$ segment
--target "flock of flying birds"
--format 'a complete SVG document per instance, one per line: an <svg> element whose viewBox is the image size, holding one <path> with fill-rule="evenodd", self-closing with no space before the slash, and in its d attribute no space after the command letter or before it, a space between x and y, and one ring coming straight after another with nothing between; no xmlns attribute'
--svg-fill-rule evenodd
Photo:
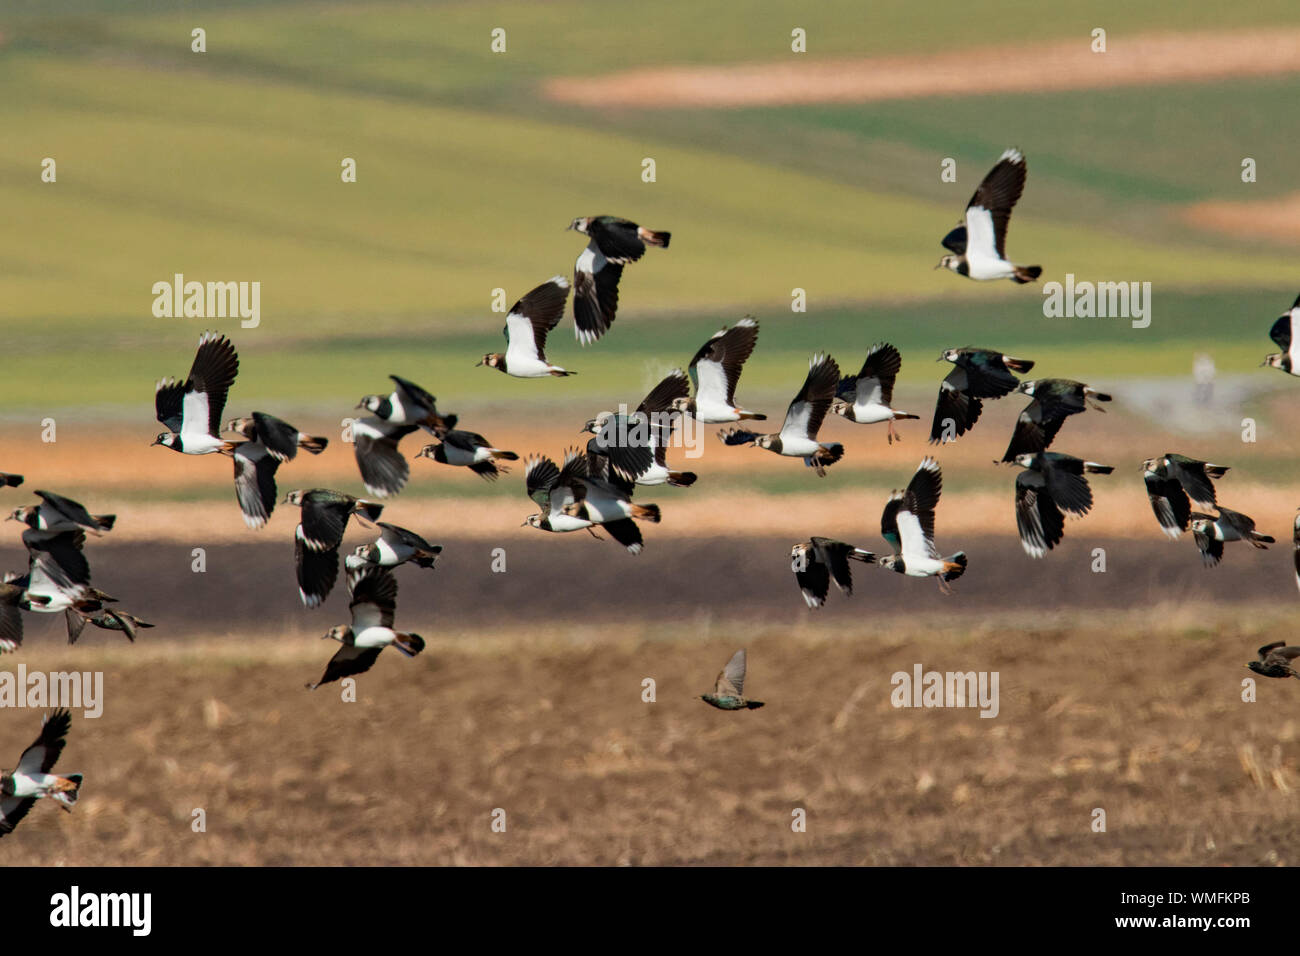
<svg viewBox="0 0 1300 956"><path fill-rule="evenodd" d="M586 449L567 449L560 463L539 454L524 463L525 491L539 508L523 524L556 534L600 528L634 555L645 544L638 521L659 522L660 506L632 501L638 486L691 486L698 476L670 467L666 457L683 419L728 426L717 434L726 446L747 445L801 461L820 477L844 456L843 444L818 438L828 412L856 424L885 424L888 443L900 439L895 423L920 416L893 408L893 390L903 359L890 343L873 344L857 374L844 376L832 357L817 353L777 432L759 433L737 423L767 420L735 402L739 377L758 340L759 323L749 316L716 332L698 349L685 372L674 368L632 412L603 412L586 423ZM951 442L975 428L986 402L1014 393L1029 396L1000 462L1016 464L1015 515L1022 547L1033 558L1042 558L1063 539L1065 515L1085 516L1094 504L1087 476L1111 474L1114 467L1048 450L1067 418L1112 399L1087 384L1064 378L1018 379L1036 364L989 348L949 348L939 357L954 366L941 383L928 438L933 445ZM418 634L395 630L396 566L408 563L430 570L442 549L408 529L379 520L385 504L319 488L291 490L281 502L301 509L294 537L296 575L302 604L313 609L327 599L339 576L339 552L350 517L379 529L378 539L346 555L351 620L323 635L341 644L311 688L368 670L386 646L415 657L426 645ZM188 377L159 381L155 395L157 418L168 428L154 443L187 455L222 454L232 459L237 502L250 529L266 525L278 501L276 471L302 451L320 455L329 443L262 411L222 423L223 412L240 363L226 337L204 332ZM88 623L134 637L145 621L112 606L117 600L93 587L84 551L86 537L112 531L114 515L92 515L79 502L38 490L39 503L14 510L30 558L26 575L6 574L0 588L0 654L22 644L22 612L64 613L71 643ZM401 492L411 472L399 443L421 430L431 439L414 456L497 480L519 456L458 425L458 416L439 413L434 396L415 383L391 374L392 393L363 396L350 430L355 459L368 494L383 499ZM944 593L968 566L963 551L942 557L933 538L943 476L936 458L926 456L903 491L892 492L883 509L880 532L893 551L882 556L845 542L817 536L792 548L791 566L808 607L823 606L831 583L851 594L850 560L870 563L912 577L934 577ZM1226 542L1273 543L1247 515L1218 505L1214 483L1228 468L1169 452L1143 462L1145 485L1156 519L1170 539L1190 530L1207 567L1220 562ZM1022 152L1010 148L981 182L958 225L941 240L948 252L936 265L973 280L1035 281L1042 269L1014 264L1004 253L1009 217L1024 188L1027 168ZM576 261L572 286L575 336L583 346L601 339L615 322L621 271L653 246L667 249L671 236L613 216L577 218L569 226L590 240ZM557 275L528 292L509 309L504 330L506 351L484 355L479 364L522 379L575 375L546 359L546 340L565 315L571 283ZM81 784L81 775L51 773L71 720L63 710L52 714L13 772L0 774L0 837L10 831L38 798L49 797L70 810ZM744 710L764 706L743 696L747 655L742 648L730 660L703 701L722 710ZM1269 332L1282 350L1262 363L1300 375L1299 299ZM1300 650L1280 642L1262 648L1250 668L1266 677L1300 676L1291 663ZM1295 530L1297 584L1300 580L1300 517ZM18 486L22 476L0 474L0 486Z"/></svg>

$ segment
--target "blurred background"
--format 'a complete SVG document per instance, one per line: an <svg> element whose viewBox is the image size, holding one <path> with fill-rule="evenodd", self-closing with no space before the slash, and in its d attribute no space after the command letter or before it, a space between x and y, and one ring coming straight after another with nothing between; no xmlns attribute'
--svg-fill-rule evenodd
<svg viewBox="0 0 1300 956"><path fill-rule="evenodd" d="M28 478L2 495L15 508L46 487L121 516L113 534L87 548L98 584L158 626L131 648L100 632L64 646L61 620L28 617L27 666L105 668L110 678L104 719L79 723L88 790L72 819L34 813L4 851L20 862L797 863L1276 862L1254 835L1289 825L1299 767L1293 719L1273 710L1293 687L1272 681L1254 706L1240 703L1242 666L1258 644L1287 636L1296 593L1288 543L1297 500L1296 381L1260 366L1272 321L1296 298L1300 213L1292 118L1300 84L1300 7L1277 0L1226 13L1219 2L781 3L613 5L584 2L169 3L11 0L0 18L0 325L6 333L0 389L0 468ZM325 454L281 467L278 485L364 492L341 427L360 398L404 375L501 448L559 456L596 412L639 399L719 328L751 313L762 329L737 395L778 422L817 349L855 372L872 342L891 341L904 355L894 405L920 415L891 447L881 428L830 419L822 435L849 450L823 480L795 462L706 439L695 487L642 489L665 513L639 557L584 535L548 536L526 527L521 466L495 484L422 459L384 516L447 547L437 572L402 569L398 624L431 639L421 659L380 661L350 706L331 688L305 694L331 651L314 639L348 614L341 584L321 611L303 611L293 578L294 509L282 505L261 532L244 529L225 458L187 458L154 447L153 382L186 373L202 330L228 333L242 358L227 417L262 409L333 440ZM1116 395L1108 410L1070 419L1053 448L1117 466L1093 484L1098 505L1043 562L1027 558L1015 537L1012 470L995 467L1023 401L990 402L973 434L937 451L926 444L945 347L984 346L1036 360L1035 375L1078 379ZM517 381L473 364L504 345L493 290L512 300L553 274L569 275L583 244L567 223L597 213L624 216L674 237L624 272L617 323L601 342L580 348L566 317L547 352L576 377ZM1011 259L1044 266L1043 280L1151 282L1151 326L1116 318L1044 318L1042 287L972 283L932 268L980 177L1013 144L1026 153L1030 175L1006 243ZM789 546L818 533L880 551L878 510L931 450L945 468L937 543L971 556L956 596L862 565L855 593L808 612L789 571ZM1267 553L1230 545L1223 566L1205 572L1189 539L1166 542L1148 508L1139 464L1169 450L1233 466L1219 496L1281 542ZM888 675L919 661L943 669L1002 669L1002 716L892 710ZM188 280L261 282L261 321L154 317L152 286L179 273ZM716 714L693 700L740 644L749 644L751 691L770 705L749 715ZM35 718L7 714L0 729L5 748L25 746ZM177 846L199 805L224 824ZM508 839L487 830L495 806L521 814ZM1090 809L1112 806L1112 839L1088 831ZM27 560L12 524L0 555L15 570ZM131 769L162 775L166 786L135 794ZM822 822L792 835L791 806ZM659 679L660 703L640 700L645 676ZM495 547L508 553L506 574L489 569ZM372 537L353 526L344 552Z"/></svg>

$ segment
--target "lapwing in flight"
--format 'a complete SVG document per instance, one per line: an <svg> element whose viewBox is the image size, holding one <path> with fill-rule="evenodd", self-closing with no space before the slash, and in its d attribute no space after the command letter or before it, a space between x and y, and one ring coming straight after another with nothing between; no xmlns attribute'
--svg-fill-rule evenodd
<svg viewBox="0 0 1300 956"><path fill-rule="evenodd" d="M695 393L694 397L674 400L674 408L692 416L703 424L720 424L748 420L766 420L766 415L746 410L735 403L735 392L744 364L755 347L759 329L758 321L746 316L733 327L720 329L699 349L691 361L688 371Z"/></svg>
<svg viewBox="0 0 1300 956"><path fill-rule="evenodd" d="M365 569L352 583L350 607L352 624L335 626L321 638L338 641L342 645L330 660L321 679L306 685L308 689L315 689L323 684L370 670L383 649L392 645L408 657L414 657L425 649L425 642L421 635L394 630L397 583L391 571L385 568Z"/></svg>
<svg viewBox="0 0 1300 956"><path fill-rule="evenodd" d="M156 387L155 402L157 419L171 431L159 435L153 444L168 447L183 454L200 455L217 452L230 453L234 444L219 437L227 394L238 372L239 364L237 353L228 338L206 331L200 338L199 345L189 376L182 384L171 378L160 379Z"/></svg>
<svg viewBox="0 0 1300 956"><path fill-rule="evenodd" d="M1017 476L1015 485L1017 526L1022 547L1031 557L1041 558L1063 539L1065 511L1080 517L1088 513L1094 501L1086 474L1111 474L1115 468L1055 452L1019 454L1014 461L1024 469Z"/></svg>
<svg viewBox="0 0 1300 956"><path fill-rule="evenodd" d="M965 347L945 350L938 361L948 361L955 366L941 383L929 440L931 444L954 441L974 426L982 412L982 399L996 399L1011 393L1022 383L1012 372L1024 374L1033 368L1034 361L1016 358L988 349Z"/></svg>
<svg viewBox="0 0 1300 956"><path fill-rule="evenodd" d="M953 254L943 256L935 268L946 268L956 273L978 281L1009 279L1018 284L1030 283L1041 275L1041 266L1016 266L1005 257L1006 233L1012 210L1023 191L1027 173L1027 166L1023 155L1015 148L1004 152L997 163L980 184L966 207L963 221L943 239L941 244Z"/></svg>
<svg viewBox="0 0 1300 956"><path fill-rule="evenodd" d="M1193 505L1206 511L1214 510L1217 505L1215 490L1212 480L1221 478L1230 468L1194 459L1176 453L1168 453L1158 458L1146 459L1143 464L1145 485L1154 514L1164 533L1171 539L1176 539L1189 528Z"/></svg>
<svg viewBox="0 0 1300 956"><path fill-rule="evenodd" d="M443 550L442 545L432 545L419 535L407 529L384 522L377 522L377 527L382 528L380 538L371 544L358 546L344 561L349 572L358 573L369 567L395 567L410 561L421 568L431 569L435 568L435 559Z"/></svg>
<svg viewBox="0 0 1300 956"><path fill-rule="evenodd" d="M667 249L671 234L665 231L650 230L628 220L611 216L596 216L575 218L568 228L586 235L591 239L575 263L574 280L574 313L576 338L583 345L591 344L606 333L614 320L618 305L618 286L624 266L641 258L645 253L647 244Z"/></svg>
<svg viewBox="0 0 1300 956"><path fill-rule="evenodd" d="M1300 588L1300 510L1298 510L1293 522L1293 559L1295 575L1295 580L1298 588Z"/></svg>
<svg viewBox="0 0 1300 956"><path fill-rule="evenodd" d="M281 463L294 460L299 448L317 456L328 446L328 438L304 434L291 424L268 414L254 411L251 417L233 419L225 425L224 431L241 434L248 440L260 442L271 456Z"/></svg>
<svg viewBox="0 0 1300 956"><path fill-rule="evenodd" d="M417 384L395 375L389 375L396 386L390 396L372 395L364 396L355 408L370 411L374 417L391 425L412 425L423 428L432 434L439 435L444 431L455 427L458 418L454 415L440 415L437 410L435 397Z"/></svg>
<svg viewBox="0 0 1300 956"><path fill-rule="evenodd" d="M1300 656L1300 646L1287 646L1285 641L1276 641L1259 648L1257 652L1259 660L1248 662L1246 666L1254 672L1266 677L1275 678L1300 677L1300 673L1294 668L1293 661Z"/></svg>
<svg viewBox="0 0 1300 956"><path fill-rule="evenodd" d="M886 343L877 343L870 348L862 367L856 377L849 376L840 380L832 410L849 421L862 424L887 423L887 439L890 444L900 439L894 425L896 420L918 419L918 415L896 410L891 407L894 384L901 367L901 355L893 345Z"/></svg>
<svg viewBox="0 0 1300 956"><path fill-rule="evenodd" d="M642 505L631 502L631 485L593 477L587 467L588 456L572 448L566 454L563 466L558 468L551 459L543 456L531 456L525 467L526 492L543 510L525 518L525 525L556 533L585 530L597 537L593 526L600 525L632 554L638 554L643 548L643 537L635 518L657 523L662 515L656 504Z"/></svg>
<svg viewBox="0 0 1300 956"><path fill-rule="evenodd" d="M481 434L463 430L452 429L443 433L437 443L426 444L417 454L416 458L425 458L448 465L468 467L472 471L487 480L496 480L501 473L508 473L508 467L497 463L503 461L515 461L519 459L518 453L496 448Z"/></svg>
<svg viewBox="0 0 1300 956"><path fill-rule="evenodd" d="M934 544L934 513L942 490L942 477L939 463L930 456L922 460L904 492L894 491L882 512L881 527L882 535L896 553L879 557L877 561L880 566L908 576L935 577L942 593L951 593L950 582L960 577L967 568L967 557L962 551L945 558L940 556Z"/></svg>
<svg viewBox="0 0 1300 956"><path fill-rule="evenodd" d="M39 799L49 798L69 813L77 801L83 780L82 773L55 774L52 769L64 749L72 718L67 710L55 710L44 718L40 734L34 743L23 752L13 771L0 771L0 838L11 833Z"/></svg>
<svg viewBox="0 0 1300 956"><path fill-rule="evenodd" d="M701 695L701 699L715 708L726 710L739 710L756 709L764 706L764 702L746 699L743 694L747 664L746 650L742 648L735 653L716 679L713 693Z"/></svg>
<svg viewBox="0 0 1300 956"><path fill-rule="evenodd" d="M666 454L681 413L675 406L689 396L688 376L677 368L658 383L630 415L605 411L586 423L583 430L596 435L587 444L588 455L599 455L607 458L613 471L634 483L649 486L667 484L687 488L697 480L696 473L671 470L667 464Z"/></svg>
<svg viewBox="0 0 1300 956"><path fill-rule="evenodd" d="M34 531L55 533L84 529L96 536L113 528L116 516L111 514L93 515L79 502L48 491L36 490L35 494L41 499L41 504L19 508L10 513L9 520L18 520Z"/></svg>
<svg viewBox="0 0 1300 956"><path fill-rule="evenodd" d="M1271 328L1269 335L1282 351L1267 355L1261 365L1277 368L1292 375L1300 375L1300 296L1298 296L1289 311L1278 318Z"/></svg>
<svg viewBox="0 0 1300 956"><path fill-rule="evenodd" d="M34 603L38 605L46 603L49 599L41 596L29 594L25 586L6 582L0 584L0 654L14 652L21 646L23 637L23 623L20 610L31 611Z"/></svg>
<svg viewBox="0 0 1300 956"><path fill-rule="evenodd" d="M125 634L129 641L133 642L139 628L154 628L154 624L145 621L129 613L113 608L104 608L87 614L70 607L65 613L67 620L69 639L70 644L75 643L87 623L104 630L120 631Z"/></svg>
<svg viewBox="0 0 1300 956"><path fill-rule="evenodd" d="M1083 412L1090 407L1099 411L1106 411L1097 403L1111 401L1112 397L1082 383L1063 379L1038 379L1021 382L1014 391L1031 396L1031 403L1021 412L1002 462L1013 462L1018 455L1044 451L1050 446L1067 416Z"/></svg>
<svg viewBox="0 0 1300 956"><path fill-rule="evenodd" d="M1191 514L1190 526L1205 567L1213 567L1222 560L1225 542L1245 540L1250 542L1256 549L1267 550L1267 544L1276 543L1274 538L1256 531L1254 520L1247 515L1219 506L1215 516L1195 512Z"/></svg>
<svg viewBox="0 0 1300 956"><path fill-rule="evenodd" d="M487 353L476 365L494 368L513 377L525 378L564 377L576 373L550 363L545 354L545 346L548 333L556 327L563 316L569 288L569 282L561 276L556 276L530 291L510 308L503 331L507 341L506 353Z"/></svg>
<svg viewBox="0 0 1300 956"><path fill-rule="evenodd" d="M338 575L338 552L349 518L354 514L367 523L376 523L385 506L326 489L298 490L290 491L284 502L301 508L301 520L295 531L295 561L300 597L306 607L313 608L321 604L333 588Z"/></svg>
<svg viewBox="0 0 1300 956"><path fill-rule="evenodd" d="M802 458L806 466L813 468L818 476L824 476L826 468L840 460L844 453L843 444L836 442L818 442L817 434L835 397L840 378L838 364L828 355L817 353L810 361L809 371L802 388L790 405L779 433L762 435L733 426L718 433L718 437L728 445L751 444L783 456Z"/></svg>
<svg viewBox="0 0 1300 956"><path fill-rule="evenodd" d="M852 595L852 580L850 559L873 564L876 557L874 553L837 540L813 536L809 541L794 545L791 552L791 566L804 599L810 609L825 605L832 579L844 595Z"/></svg>
<svg viewBox="0 0 1300 956"><path fill-rule="evenodd" d="M134 630L121 613L105 605L117 600L90 585L90 570L84 554L85 532L81 529L50 534L29 529L21 536L29 554L29 572L21 577L6 575L6 582L25 587L25 609L39 613L64 613L69 645L75 643L88 621L106 629L122 630L134 641Z"/></svg>

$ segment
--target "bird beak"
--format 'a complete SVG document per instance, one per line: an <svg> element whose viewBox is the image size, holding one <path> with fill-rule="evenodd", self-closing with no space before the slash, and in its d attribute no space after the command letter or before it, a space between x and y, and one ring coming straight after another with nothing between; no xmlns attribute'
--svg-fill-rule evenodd
<svg viewBox="0 0 1300 956"><path fill-rule="evenodd" d="M528 522L526 518L523 522L522 521L520 527L527 526Z"/></svg>
<svg viewBox="0 0 1300 956"><path fill-rule="evenodd" d="M150 447L154 446L162 444L161 443L161 439L157 438L152 442Z"/></svg>
<svg viewBox="0 0 1300 956"><path fill-rule="evenodd" d="M481 358L479 361L475 363L475 367L481 366L484 365L484 362Z"/></svg>
<svg viewBox="0 0 1300 956"><path fill-rule="evenodd" d="M357 409L362 409L365 407L363 402L359 402L358 404L354 406L354 410Z"/></svg>
<svg viewBox="0 0 1300 956"><path fill-rule="evenodd" d="M940 262L936 264L933 268L935 270L942 267L943 263L941 259Z"/></svg>

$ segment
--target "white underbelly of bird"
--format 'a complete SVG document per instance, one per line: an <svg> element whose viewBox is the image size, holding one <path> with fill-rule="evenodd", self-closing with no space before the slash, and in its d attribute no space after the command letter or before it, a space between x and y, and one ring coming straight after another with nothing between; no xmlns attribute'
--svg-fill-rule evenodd
<svg viewBox="0 0 1300 956"><path fill-rule="evenodd" d="M968 251L967 256L968 275L971 279L983 281L1011 278L1015 273L1014 265L1001 258L984 256Z"/></svg>
<svg viewBox="0 0 1300 956"><path fill-rule="evenodd" d="M739 410L723 402L713 401L696 397L694 416L701 424L714 424L733 423L741 420Z"/></svg>

